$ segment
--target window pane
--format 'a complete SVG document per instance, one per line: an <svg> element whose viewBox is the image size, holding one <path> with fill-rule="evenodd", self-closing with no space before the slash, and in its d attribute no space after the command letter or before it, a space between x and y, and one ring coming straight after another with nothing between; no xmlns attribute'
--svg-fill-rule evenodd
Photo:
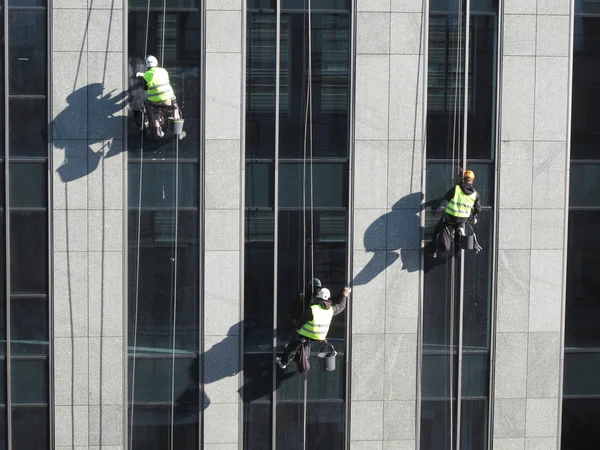
<svg viewBox="0 0 600 450"><path fill-rule="evenodd" d="M173 361L171 357L161 358L136 358L135 367L135 391L132 387L133 371L133 361L130 357L129 370L129 392L135 392L134 402L139 403L171 403L172 365ZM175 403L179 405L199 405L199 370L197 358L175 358L175 374L174 381Z"/></svg>
<svg viewBox="0 0 600 450"><path fill-rule="evenodd" d="M344 406L344 402L328 403L317 402L319 403L311 403L307 405L307 426L306 437L307 441L306 446L307 449L323 450L343 450L345 439L344 433L345 427Z"/></svg>
<svg viewBox="0 0 600 450"><path fill-rule="evenodd" d="M7 450L7 431L6 406L1 404L0 409L0 450ZM13 441L14 443L14 436ZM14 417L13 420L14 422Z"/></svg>
<svg viewBox="0 0 600 450"><path fill-rule="evenodd" d="M600 207L600 195L597 194L600 192L600 164L585 163L583 164L571 164L570 179L570 196L569 203L570 207Z"/></svg>
<svg viewBox="0 0 600 450"><path fill-rule="evenodd" d="M563 394L566 396L600 396L600 380L598 376L600 372L600 352L594 351L587 353L571 353L567 351L565 354L564 375L564 389Z"/></svg>
<svg viewBox="0 0 600 450"><path fill-rule="evenodd" d="M8 31L10 36L8 40L9 48L9 77L10 94L31 94L46 95L46 88L48 71L46 65L47 46L46 19L46 11L9 11L9 18ZM24 2L32 2L36 0L20 0ZM35 4L26 6L37 6Z"/></svg>
<svg viewBox="0 0 600 450"><path fill-rule="evenodd" d="M313 164L312 186L314 190L313 207L344 207L347 202L347 189L348 169L346 163L326 164ZM306 209L310 210L311 195L310 188L311 184L310 165L306 164L306 172L302 164L281 164L279 170L279 207L284 208L291 207L302 208L303 200L302 177L306 174Z"/></svg>
<svg viewBox="0 0 600 450"><path fill-rule="evenodd" d="M10 189L10 207L17 208L45 208L48 200L47 196L46 163L31 163L11 162L9 167Z"/></svg>
<svg viewBox="0 0 600 450"><path fill-rule="evenodd" d="M47 212L30 212L12 211L10 217L11 234L10 238L11 282L11 294L19 294L38 293L47 294L48 266L47 231Z"/></svg>
<svg viewBox="0 0 600 450"><path fill-rule="evenodd" d="M142 207L160 207L165 208L175 207L175 179L176 175L175 164L169 163L144 163L143 167L142 194ZM199 201L198 186L198 171L197 164L179 163L179 207L197 207ZM139 190L139 171L140 165L136 163L129 163L129 208L138 208Z"/></svg>
<svg viewBox="0 0 600 450"><path fill-rule="evenodd" d="M48 403L48 363L47 359L38 360L34 359L22 360L13 358L11 361L11 393L12 397L11 399L13 404Z"/></svg>
<svg viewBox="0 0 600 450"><path fill-rule="evenodd" d="M460 446L462 450L475 450L487 448L488 418L488 399L481 400L463 400L461 408L461 444Z"/></svg>
<svg viewBox="0 0 600 450"><path fill-rule="evenodd" d="M132 450L162 450L170 448L171 412L171 408L167 406L137 406L133 416L133 424L132 428L133 442ZM175 409L173 424L173 448L182 449L193 449L198 448L198 411L192 412L185 410ZM129 410L129 416L131 419L131 413Z"/></svg>
<svg viewBox="0 0 600 450"><path fill-rule="evenodd" d="M4 407L6 403L6 360L3 355L0 359L0 410L3 414L4 410ZM4 430L4 425L0 425L0 436ZM0 449L3 449L1 444L2 440L0 437ZM3 423L0 419L0 424L4 424Z"/></svg>
<svg viewBox="0 0 600 450"><path fill-rule="evenodd" d="M274 195L274 187L273 164L251 163L246 163L246 208L263 207L273 207Z"/></svg>
<svg viewBox="0 0 600 450"><path fill-rule="evenodd" d="M47 134L47 99L13 98L9 99L9 148L11 157L48 157Z"/></svg>
<svg viewBox="0 0 600 450"><path fill-rule="evenodd" d="M314 2L314 5L311 5L314 10L324 9L329 10L342 10L342 11L350 9L350 0L319 0L318 2ZM307 6L306 0L282 0L281 5L281 9L290 9L305 10Z"/></svg>
<svg viewBox="0 0 600 450"><path fill-rule="evenodd" d="M49 416L48 407L43 407L39 406L33 407L28 407L16 406L12 408L12 440L13 449L42 450L46 450L50 448L49 439Z"/></svg>
<svg viewBox="0 0 600 450"><path fill-rule="evenodd" d="M441 449L447 449L451 448L450 432L450 404L446 401L422 401L421 424L421 448L434 450Z"/></svg>
<svg viewBox="0 0 600 450"><path fill-rule="evenodd" d="M48 300L45 298L22 298L20 297L11 299L11 347L12 355L37 355L44 356L48 355Z"/></svg>
<svg viewBox="0 0 600 450"><path fill-rule="evenodd" d="M265 450L271 448L271 408L270 403L244 403L244 437L243 448L246 450ZM272 366L271 360L268 365Z"/></svg>

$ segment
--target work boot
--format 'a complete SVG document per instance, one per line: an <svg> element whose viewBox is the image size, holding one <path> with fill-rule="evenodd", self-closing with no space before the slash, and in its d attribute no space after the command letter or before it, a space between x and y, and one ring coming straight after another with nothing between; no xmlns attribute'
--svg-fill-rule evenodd
<svg viewBox="0 0 600 450"><path fill-rule="evenodd" d="M284 364L281 359L282 358L278 357L276 359L276 363L281 369L285 369L287 366L287 364Z"/></svg>

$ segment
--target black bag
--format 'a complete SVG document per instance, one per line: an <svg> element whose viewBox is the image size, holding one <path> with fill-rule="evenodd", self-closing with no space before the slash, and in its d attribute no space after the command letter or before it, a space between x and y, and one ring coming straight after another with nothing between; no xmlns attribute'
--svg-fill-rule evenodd
<svg viewBox="0 0 600 450"><path fill-rule="evenodd" d="M296 365L297 363L298 372L302 374L310 370L309 353L309 349L310 341L307 339L305 339L299 349L295 357Z"/></svg>
<svg viewBox="0 0 600 450"><path fill-rule="evenodd" d="M437 236L436 245L436 252L449 252L451 249L453 238L454 231L452 227L447 225L443 229Z"/></svg>

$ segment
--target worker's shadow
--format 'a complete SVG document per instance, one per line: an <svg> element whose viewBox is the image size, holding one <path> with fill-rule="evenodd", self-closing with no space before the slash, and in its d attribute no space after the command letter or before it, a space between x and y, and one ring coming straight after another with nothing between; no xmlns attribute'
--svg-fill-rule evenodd
<svg viewBox="0 0 600 450"><path fill-rule="evenodd" d="M389 212L381 216L371 223L364 234L363 241L365 251L374 255L355 277L353 281L354 286L367 284L392 265L400 258L402 262L402 269L412 273L421 269L420 254L420 240L422 233L422 228L420 224L420 212L428 207L437 207L441 202L439 198L425 203L421 203L425 195L421 192L416 192L403 197L394 204Z"/></svg>
<svg viewBox="0 0 600 450"><path fill-rule="evenodd" d="M117 154L122 151L122 146L112 146L112 139L122 139L124 119L121 115L117 115L125 106L130 99L126 90L113 96L113 92L104 93L104 89L102 83L93 83L72 92L67 98L68 105L57 115L52 123L54 134L54 147L64 150L64 162L56 169L62 181L66 183L87 176L97 168L102 158L108 158ZM85 137L78 139L60 139L79 127L83 127L88 130ZM99 143L100 147L95 150L91 146ZM94 130L95 126L101 128L102 132ZM93 138L102 134L103 138ZM87 104L86 108L81 107Z"/></svg>

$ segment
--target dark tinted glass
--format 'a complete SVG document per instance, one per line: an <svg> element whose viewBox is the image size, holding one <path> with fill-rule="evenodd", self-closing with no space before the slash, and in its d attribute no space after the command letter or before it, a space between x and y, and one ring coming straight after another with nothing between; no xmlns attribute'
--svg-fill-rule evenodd
<svg viewBox="0 0 600 450"><path fill-rule="evenodd" d="M312 197L313 207L342 207L347 199L348 179L348 171L346 163L322 164L312 164L312 183L313 189ZM294 163L280 164L279 173L280 207L285 208L289 207L302 208L304 194L306 207L310 209L311 201L311 168L309 163L305 165ZM302 180L304 173L306 177L306 191L302 190Z"/></svg>
<svg viewBox="0 0 600 450"><path fill-rule="evenodd" d="M47 157L48 151L47 141L48 137L47 132L47 103L46 99L16 98L9 99L9 148L11 157Z"/></svg>
<svg viewBox="0 0 600 450"><path fill-rule="evenodd" d="M600 159L600 131L597 126L600 121L600 90L598 90L596 73L600 70L600 17L586 17L577 15L574 19L574 39L572 121L571 159ZM594 9L596 13L600 13L600 3L584 2L577 1L578 8L583 5L590 10Z"/></svg>
<svg viewBox="0 0 600 450"><path fill-rule="evenodd" d="M0 423L3 424L0 428L0 450L7 450L7 432L6 427L7 429L6 423L7 425L6 414L6 406L2 405L0 405Z"/></svg>
<svg viewBox="0 0 600 450"><path fill-rule="evenodd" d="M48 328L48 299L39 297L35 298L18 297L11 300L11 350L13 356L22 355L41 355L45 356L49 355L48 340L49 333Z"/></svg>
<svg viewBox="0 0 600 450"><path fill-rule="evenodd" d="M177 404L199 404L198 380L199 376L198 358L175 358L175 375L172 379L172 367L173 361L171 357L154 358L137 358L135 363L136 369L135 402L146 403L169 403L171 399L171 384L174 380L175 400ZM129 389L132 389L133 361L129 362Z"/></svg>
<svg viewBox="0 0 600 450"><path fill-rule="evenodd" d="M600 164L588 163L572 163L570 177L570 196L569 203L570 207L600 207Z"/></svg>
<svg viewBox="0 0 600 450"><path fill-rule="evenodd" d="M10 94L32 94L45 95L47 88L47 50L46 11L9 11L8 22L8 30L10 38L8 39L9 51L9 78ZM34 2L37 0L20 0L24 2ZM35 4L26 6L37 6Z"/></svg>
<svg viewBox="0 0 600 450"><path fill-rule="evenodd" d="M0 357L0 411L4 411L6 400L6 360L4 356ZM4 431L5 426L0 426L0 434ZM0 421L0 423L5 423L3 422ZM1 444L0 448L2 448Z"/></svg>
<svg viewBox="0 0 600 450"><path fill-rule="evenodd" d="M11 293L15 294L26 293L38 293L43 294L47 293L48 277L47 260L48 256L47 241L47 212L29 212L13 211L10 216L11 234L10 238L11 284Z"/></svg>
<svg viewBox="0 0 600 450"><path fill-rule="evenodd" d="M165 208L175 207L175 181L176 175L175 164L167 163L144 163L143 167L142 190L142 207L148 208L152 207ZM198 207L198 173L197 164L189 163L179 163L179 207ZM130 208L137 208L139 198L139 163L129 163L129 184L128 191Z"/></svg>
<svg viewBox="0 0 600 450"><path fill-rule="evenodd" d="M133 415L132 437L133 449L156 450L162 450L170 448L171 442L171 408L168 406L152 406L136 405L135 411ZM173 448L188 449L193 449L198 448L198 411L191 411L187 408L176 408L173 420ZM131 419L131 410L128 415Z"/></svg>
<svg viewBox="0 0 600 450"><path fill-rule="evenodd" d="M311 6L313 10L335 10L348 11L350 7L351 0L320 0L317 2L315 1ZM307 3L306 0L281 0L281 8L284 10L288 9L292 9L304 11L307 7Z"/></svg>
<svg viewBox="0 0 600 450"><path fill-rule="evenodd" d="M16 406L12 408L12 444L14 449L43 450L50 448L49 439L49 415L48 408L39 406L31 407Z"/></svg>
<svg viewBox="0 0 600 450"><path fill-rule="evenodd" d="M600 427L597 426L600 421L600 398L595 397L589 398L566 398L563 400L562 419L562 450L581 449L594 449L600 441Z"/></svg>
<svg viewBox="0 0 600 450"><path fill-rule="evenodd" d="M422 449L444 449L451 448L450 429L450 404L446 401L427 401L423 400L421 407L421 438L420 443Z"/></svg>
<svg viewBox="0 0 600 450"><path fill-rule="evenodd" d="M474 450L487 448L488 424L488 399L480 400L462 400L461 413L462 418L461 423L460 448L463 450Z"/></svg>
<svg viewBox="0 0 600 450"><path fill-rule="evenodd" d="M565 352L564 379L564 390L563 392L565 396L584 396L589 397L596 396L600 397L600 378L597 376L600 372L600 354L592 349L588 352L576 353Z"/></svg>
<svg viewBox="0 0 600 450"><path fill-rule="evenodd" d="M308 403L307 411L306 449L330 450L341 450L345 448L344 444L345 440L344 431L344 402L338 402L330 403L324 402Z"/></svg>
<svg viewBox="0 0 600 450"><path fill-rule="evenodd" d="M243 448L246 450L264 450L270 448L271 440L271 407L270 403L244 403L244 425ZM274 366L269 361L269 366Z"/></svg>
<svg viewBox="0 0 600 450"><path fill-rule="evenodd" d="M431 0L430 9L433 12L446 12L457 13L461 0ZM497 12L499 0L471 0L471 12ZM462 0L463 5L463 9L465 8L464 4L464 0Z"/></svg>
<svg viewBox="0 0 600 450"><path fill-rule="evenodd" d="M273 164L253 163L246 164L246 207L251 208L259 207L268 208L272 208L274 200L274 177Z"/></svg>
<svg viewBox="0 0 600 450"><path fill-rule="evenodd" d="M46 163L32 163L12 162L9 169L10 187L10 208L45 208L47 201Z"/></svg>
<svg viewBox="0 0 600 450"><path fill-rule="evenodd" d="M30 359L24 360L12 358L11 363L11 400L13 404L45 404L48 400L48 364L47 359Z"/></svg>

